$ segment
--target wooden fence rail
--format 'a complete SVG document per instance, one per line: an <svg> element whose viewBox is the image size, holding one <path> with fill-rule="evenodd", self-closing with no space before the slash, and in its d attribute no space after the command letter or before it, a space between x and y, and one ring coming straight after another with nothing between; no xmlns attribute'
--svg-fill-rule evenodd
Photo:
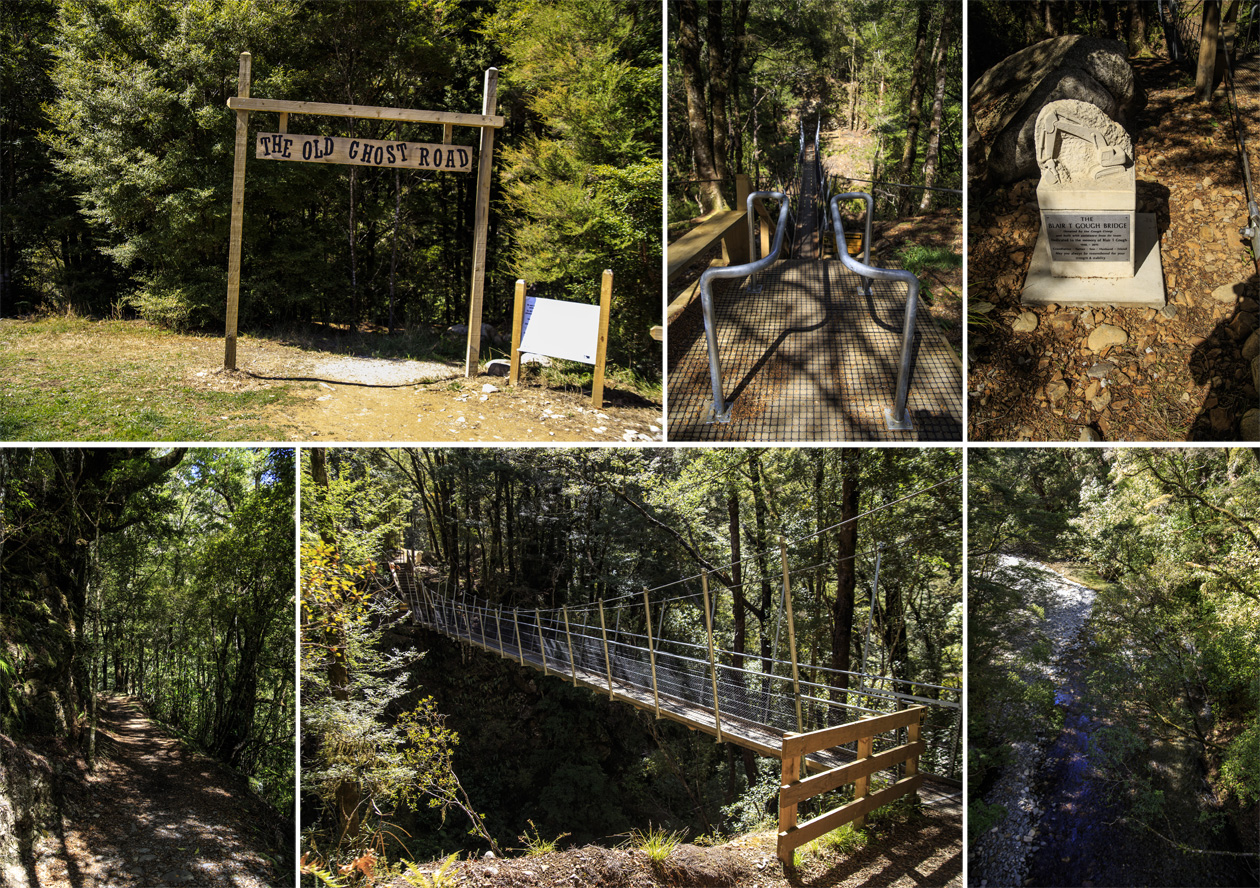
<svg viewBox="0 0 1260 888"><path fill-rule="evenodd" d="M788 734L782 742L782 778L779 803L778 857L786 865L791 863L794 849L851 821L863 827L868 813L904 795L917 792L924 776L918 772L918 759L926 747L919 734L927 707L915 706L902 711L803 734ZM857 759L853 762L800 780L802 759L808 754L855 741L857 745ZM850 783L855 785L854 800L797 826L797 811L799 803ZM868 793L871 773L891 767L905 761L905 776L891 785L874 793ZM907 727L907 743L872 755L874 736Z"/></svg>

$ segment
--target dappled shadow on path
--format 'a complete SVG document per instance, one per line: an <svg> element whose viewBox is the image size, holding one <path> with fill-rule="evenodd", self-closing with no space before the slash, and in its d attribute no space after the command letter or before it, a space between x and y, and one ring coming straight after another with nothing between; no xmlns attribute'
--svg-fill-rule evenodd
<svg viewBox="0 0 1260 888"><path fill-rule="evenodd" d="M110 697L100 703L99 759L95 771L66 787L61 830L37 844L33 884L46 888L141 888L145 886L226 886L256 888L290 882L292 826L249 792L243 780L210 759L187 750L179 742L163 733L145 716L138 700Z"/></svg>

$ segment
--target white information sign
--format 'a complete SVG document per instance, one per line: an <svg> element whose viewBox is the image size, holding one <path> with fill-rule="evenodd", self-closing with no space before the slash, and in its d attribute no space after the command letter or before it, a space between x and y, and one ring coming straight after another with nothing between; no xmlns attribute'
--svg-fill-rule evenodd
<svg viewBox="0 0 1260 888"><path fill-rule="evenodd" d="M600 327L600 306L526 296L523 314L519 352L528 352L595 365Z"/></svg>

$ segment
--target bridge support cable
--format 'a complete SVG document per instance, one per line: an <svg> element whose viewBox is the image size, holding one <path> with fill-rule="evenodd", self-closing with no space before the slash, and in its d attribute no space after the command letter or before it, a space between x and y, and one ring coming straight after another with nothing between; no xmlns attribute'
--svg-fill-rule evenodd
<svg viewBox="0 0 1260 888"><path fill-rule="evenodd" d="M644 595L644 633L627 631L610 638L603 599L590 605L599 611L600 630L597 635L589 617L578 623L565 607L552 611L510 612L469 595L435 596L427 608L401 570L394 571L402 599L411 610L413 622L508 659L533 666L594 691L717 736L720 742L733 742L764 755L777 756L782 736L806 727L806 705L815 724L836 725L914 705L929 707L923 730L928 746L928 770L954 775L957 762L960 704L959 690L910 679L883 679L886 689L875 688L877 675L812 667L813 681L799 676L799 660L791 678L774 673L774 665L753 657L754 668L736 667L721 660L739 655L719 648L713 635L716 599L709 600L707 576L701 575L706 637L697 643L663 636L652 623L650 595ZM807 762L812 769L853 756L854 751L832 750ZM844 674L859 681L859 691L838 690L830 677ZM794 632L794 610L789 622L790 645ZM567 656L570 666L568 673L558 666ZM959 700L937 699L946 694ZM790 567L787 588L790 597Z"/></svg>
<svg viewBox="0 0 1260 888"><path fill-rule="evenodd" d="M908 288L900 359L893 406L884 410L886 426L889 430L913 431L913 423L906 406L908 396L915 330L915 318L918 306L919 279L907 270L879 268L859 261L850 256L842 246L845 242L843 224L838 207L839 201L849 199L864 199L867 203L867 229L868 233L867 256L869 261L869 237L873 199L869 194L851 192L832 196L831 209L838 255L845 267L864 278L878 280L889 280L905 283Z"/></svg>

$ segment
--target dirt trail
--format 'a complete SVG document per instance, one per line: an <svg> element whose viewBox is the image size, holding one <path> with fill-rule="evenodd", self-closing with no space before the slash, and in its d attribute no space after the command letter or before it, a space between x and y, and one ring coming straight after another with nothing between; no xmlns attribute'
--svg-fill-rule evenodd
<svg viewBox="0 0 1260 888"><path fill-rule="evenodd" d="M66 787L61 828L35 843L32 882L44 888L171 888L186 886L231 886L235 888L261 888L291 884L292 860L276 857L275 847L291 847L291 826L247 791L240 778L208 758L190 752L153 725L134 698L103 698L101 702L96 771Z"/></svg>

